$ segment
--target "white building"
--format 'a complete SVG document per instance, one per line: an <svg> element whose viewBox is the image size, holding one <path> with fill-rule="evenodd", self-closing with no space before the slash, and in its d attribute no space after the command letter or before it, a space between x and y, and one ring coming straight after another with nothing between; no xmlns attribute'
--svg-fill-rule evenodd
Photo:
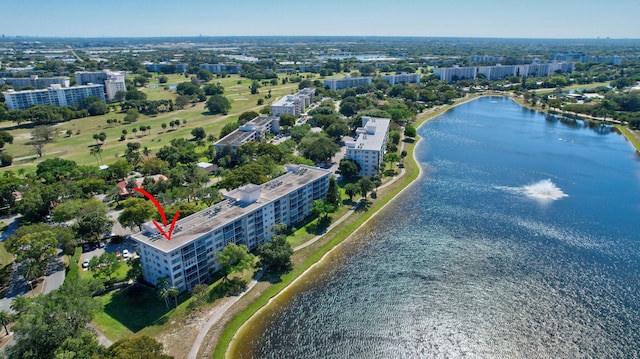
<svg viewBox="0 0 640 359"><path fill-rule="evenodd" d="M62 77L42 78L37 75L32 75L27 78L0 78L0 84L6 84L10 85L15 88L20 87L33 87L37 89L42 88L46 88L50 86L55 84L59 85L63 87L69 87L70 81L69 77Z"/></svg>
<svg viewBox="0 0 640 359"><path fill-rule="evenodd" d="M166 276L169 280L169 285L176 286L182 291L192 289L196 284L206 282L211 272L219 269L215 254L230 243L245 245L252 250L269 241L273 235L272 226L278 224L294 225L310 215L313 201L325 198L328 190L330 171L302 165L286 165L287 173L262 185L248 184L228 193L225 200L213 206L178 221L177 222L170 240L161 235L152 222L146 223L143 231L132 236L138 244L144 279L149 283L156 284L158 279Z"/></svg>
<svg viewBox="0 0 640 359"><path fill-rule="evenodd" d="M434 75L439 76L441 81L446 81L450 83L454 82L458 80L469 79L475 79L477 74L477 67L455 67L443 68L437 68L433 70Z"/></svg>
<svg viewBox="0 0 640 359"><path fill-rule="evenodd" d="M107 101L113 101L117 92L120 91L126 91L126 86L125 82L126 78L126 71L116 71L104 70L102 71L95 71L91 72L81 71L75 73L76 83L80 85L93 84L103 84Z"/></svg>
<svg viewBox="0 0 640 359"><path fill-rule="evenodd" d="M346 148L346 153L345 158L357 162L360 166L359 176L364 176L373 177L377 175L379 167L382 162L388 139L390 119L382 118L362 117L362 127L356 130L357 136L356 140L352 142L345 142Z"/></svg>
<svg viewBox="0 0 640 359"><path fill-rule="evenodd" d="M242 64L224 63L220 63L216 64L202 64L198 67L207 70L213 73L220 73L237 74L241 72L242 68Z"/></svg>
<svg viewBox="0 0 640 359"><path fill-rule="evenodd" d="M48 89L35 90L15 91L11 90L3 92L8 110L22 110L34 105L45 105L68 106L78 102L84 98L94 96L104 100L105 97L103 85L91 85L68 87L62 87L59 85L52 85Z"/></svg>
<svg viewBox="0 0 640 359"><path fill-rule="evenodd" d="M361 77L353 78L348 76L341 79L324 80L324 85L326 89L333 90L337 90L347 88L355 87L364 86L368 85L372 83L372 77Z"/></svg>
<svg viewBox="0 0 640 359"><path fill-rule="evenodd" d="M416 73L403 73L399 74L391 75L386 75L382 76L384 80L386 80L389 84L393 86L393 85L403 83L419 83L420 81L420 75Z"/></svg>
<svg viewBox="0 0 640 359"><path fill-rule="evenodd" d="M228 146L234 150L247 142L260 141L264 138L264 134L268 132L273 133L279 132L279 118L276 116L266 116L262 115L255 118L241 126L236 130L217 141L214 145L217 152Z"/></svg>
<svg viewBox="0 0 640 359"><path fill-rule="evenodd" d="M283 114L289 114L298 117L310 104L313 99L313 95L315 94L315 88L305 88L293 95L287 95L272 104L272 112L273 116L279 116Z"/></svg>

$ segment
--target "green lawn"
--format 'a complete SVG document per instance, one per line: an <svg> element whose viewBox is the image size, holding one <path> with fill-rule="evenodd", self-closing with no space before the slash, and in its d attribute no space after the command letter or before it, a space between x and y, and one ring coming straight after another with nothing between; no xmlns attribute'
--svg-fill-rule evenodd
<svg viewBox="0 0 640 359"><path fill-rule="evenodd" d="M133 286L126 289L116 290L99 297L102 301L104 307L103 311L98 312L94 317L94 322L107 337L112 340L118 340L139 332L145 328L155 326L161 326L167 322L167 318L166 314L172 311L173 307L167 308L164 302L157 297L155 291L141 286Z"/></svg>
<svg viewBox="0 0 640 359"><path fill-rule="evenodd" d="M14 143L5 146L6 152L14 156L14 165L0 170L1 171L24 169L28 172L33 171L38 163L47 158L60 157L76 161L79 165L96 165L100 163L108 164L113 162L124 154L127 142L140 142L142 147L147 147L154 152L175 138L191 138L191 129L202 126L207 134L213 134L217 137L225 124L236 120L241 113L249 110L258 111L264 106L257 106L257 100L263 97L265 106L281 96L297 91L297 83L280 84L261 87L259 94L251 95L249 87L252 81L240 78L237 74L223 79L214 78L211 82L220 82L225 88L225 94L233 104L228 116L209 114L203 103L189 105L182 110L150 116L141 115L136 123L126 124L107 125L106 120L111 119L123 120L125 114L118 111L99 116L78 119L58 124L59 136L44 146L44 158L35 158L36 152L31 143L30 134L32 130L27 124L18 127L13 123L0 123L0 130L8 130L14 137ZM147 87L140 90L146 93L150 99L170 98L175 100L176 95L173 89L167 90L154 79L150 85L159 85L153 88ZM104 131L107 137L102 150L101 159L89 155L90 149L97 143L91 136ZM175 129L162 130L161 125L176 119L188 122ZM189 80L179 75L168 75L169 79L168 84L176 84ZM150 126L151 130L143 136L140 131L134 135L132 129L138 129L141 125ZM128 131L125 141L120 141L123 128ZM72 131L72 136L66 136L67 129ZM271 99L265 97L271 89Z"/></svg>

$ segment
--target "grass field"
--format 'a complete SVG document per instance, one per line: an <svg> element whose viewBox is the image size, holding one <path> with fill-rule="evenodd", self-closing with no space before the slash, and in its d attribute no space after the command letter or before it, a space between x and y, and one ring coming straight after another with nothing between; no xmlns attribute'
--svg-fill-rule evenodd
<svg viewBox="0 0 640 359"><path fill-rule="evenodd" d="M123 120L125 113L113 112L104 115L78 119L54 125L60 135L45 145L43 158L36 158L36 152L32 145L30 135L32 128L28 123L18 127L13 123L0 123L0 130L8 130L14 137L14 143L6 145L5 150L14 157L14 165L0 169L0 172L9 170L16 171L22 167L27 172L33 171L38 163L47 158L59 157L76 161L80 165L110 164L125 153L127 142L139 142L143 148L147 147L154 152L175 138L191 138L191 129L202 126L207 134L213 134L217 137L225 124L236 120L241 113L252 110L258 112L263 106L271 103L284 95L294 93L298 90L298 83L279 84L261 87L258 94L250 95L251 80L241 79L237 74L224 78L215 78L210 82L215 83L219 82L225 89L225 96L230 100L232 107L228 115L210 115L202 102L188 106L184 109L151 116L141 115L136 123L128 124L107 125L106 120L111 119ZM176 99L175 89L165 90L165 86L175 85L189 80L180 75L168 75L168 82L160 85L155 77L142 91L146 93L150 99ZM88 154L90 150L96 143L92 136L103 131L107 136L101 156L97 158ZM172 130L169 126L165 132L160 125L176 119L187 120L186 124ZM144 135L140 132L133 134L134 128L138 129L141 125L150 126L151 130ZM125 142L120 140L123 128L128 131ZM259 98L264 99L264 105L256 106ZM67 129L72 131L72 136L66 136ZM271 89L271 98L265 98L268 94Z"/></svg>

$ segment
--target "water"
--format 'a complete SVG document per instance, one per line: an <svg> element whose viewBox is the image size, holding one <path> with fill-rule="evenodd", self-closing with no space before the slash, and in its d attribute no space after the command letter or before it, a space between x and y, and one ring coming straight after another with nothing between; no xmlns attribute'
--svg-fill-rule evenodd
<svg viewBox="0 0 640 359"><path fill-rule="evenodd" d="M483 98L458 107L421 127L417 155L424 175L361 230L276 301L246 333L236 357L283 358L425 358L429 357L512 358L640 357L640 254L638 243L640 200L640 165L637 155L623 137L603 127L591 129L580 122L564 121L524 109L504 98Z"/></svg>

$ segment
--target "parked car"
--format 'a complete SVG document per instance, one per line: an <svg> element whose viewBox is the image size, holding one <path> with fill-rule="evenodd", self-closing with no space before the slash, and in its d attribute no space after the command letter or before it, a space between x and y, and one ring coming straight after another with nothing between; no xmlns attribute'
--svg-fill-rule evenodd
<svg viewBox="0 0 640 359"><path fill-rule="evenodd" d="M128 258L130 255L128 250L126 249L125 248L122 252L122 257L124 258Z"/></svg>
<svg viewBox="0 0 640 359"><path fill-rule="evenodd" d="M87 258L85 258L82 264L83 269L84 268L88 268L89 264L89 259Z"/></svg>
<svg viewBox="0 0 640 359"><path fill-rule="evenodd" d="M106 245L104 241L100 241L98 244L98 247L101 248L105 248Z"/></svg>

